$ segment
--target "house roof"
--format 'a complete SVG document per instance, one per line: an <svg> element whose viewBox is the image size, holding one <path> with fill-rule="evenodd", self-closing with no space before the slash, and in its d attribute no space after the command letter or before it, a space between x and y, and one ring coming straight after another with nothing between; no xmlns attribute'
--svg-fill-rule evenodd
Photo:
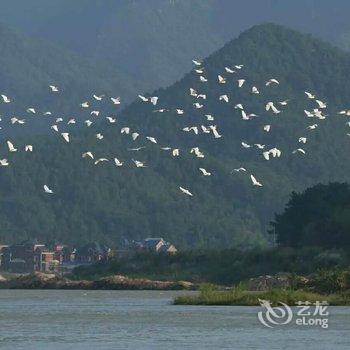
<svg viewBox="0 0 350 350"><path fill-rule="evenodd" d="M165 244L159 249L163 252L173 251L177 251L176 247L172 244L171 243L167 243Z"/></svg>
<svg viewBox="0 0 350 350"><path fill-rule="evenodd" d="M144 246L149 248L158 245L159 242L163 242L165 245L165 242L163 238L147 238L143 240L143 244Z"/></svg>
<svg viewBox="0 0 350 350"><path fill-rule="evenodd" d="M106 246L97 242L93 242L85 245L81 247L77 248L76 252L80 255L89 255L92 253L99 254L103 255L109 252L109 248Z"/></svg>

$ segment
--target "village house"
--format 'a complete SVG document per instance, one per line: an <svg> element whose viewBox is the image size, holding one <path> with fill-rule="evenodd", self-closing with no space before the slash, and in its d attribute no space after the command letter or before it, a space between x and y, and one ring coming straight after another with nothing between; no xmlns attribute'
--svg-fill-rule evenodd
<svg viewBox="0 0 350 350"><path fill-rule="evenodd" d="M95 242L76 248L60 243L56 243L52 249L48 249L45 245L30 241L25 241L18 244L8 245L0 245L0 270L16 273L31 273L35 271L48 272L56 272L64 268L69 268L81 264L89 264L108 259L111 255L111 249L105 245Z"/></svg>
<svg viewBox="0 0 350 350"><path fill-rule="evenodd" d="M89 243L83 246L76 249L75 256L75 262L81 264L92 263L104 260L108 260L108 259L111 255L111 249L108 247L104 245L97 242L92 242L94 243Z"/></svg>
<svg viewBox="0 0 350 350"><path fill-rule="evenodd" d="M17 273L30 273L34 271L53 271L59 265L58 261L54 259L54 253L46 248L44 244L39 244L35 242L25 241L24 242L1 248L1 264L0 266L1 270Z"/></svg>
<svg viewBox="0 0 350 350"><path fill-rule="evenodd" d="M136 249L140 251L144 250L151 251L159 253L175 254L177 251L176 247L172 244L168 242L166 242L163 238L159 237L161 238L147 238L141 241L139 241L133 242Z"/></svg>

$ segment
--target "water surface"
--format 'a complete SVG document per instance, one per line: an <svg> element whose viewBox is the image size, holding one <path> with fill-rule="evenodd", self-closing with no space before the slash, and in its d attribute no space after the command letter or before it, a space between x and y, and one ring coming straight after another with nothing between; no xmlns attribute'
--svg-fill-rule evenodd
<svg viewBox="0 0 350 350"><path fill-rule="evenodd" d="M310 350L328 349L350 349L350 307L330 307L330 325L328 330L318 327L300 327L289 325L273 329L268 329L261 325L257 318L258 307L175 306L171 304L173 297L181 292L137 291L86 291L0 290L0 349L48 350L65 349L201 349L304 349Z"/></svg>

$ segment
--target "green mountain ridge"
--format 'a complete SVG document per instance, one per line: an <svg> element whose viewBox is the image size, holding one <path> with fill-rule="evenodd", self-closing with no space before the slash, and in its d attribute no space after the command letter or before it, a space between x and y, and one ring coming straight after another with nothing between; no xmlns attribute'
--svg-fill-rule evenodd
<svg viewBox="0 0 350 350"><path fill-rule="evenodd" d="M0 170L0 240L6 241L29 237L50 240L57 239L72 243L100 240L110 244L118 244L124 239L139 239L148 236L161 236L182 248L244 246L266 243L266 231L275 211L281 211L292 190L300 190L319 182L348 181L349 167L346 157L349 145L344 117L336 116L336 112L347 107L347 101L350 91L346 81L350 71L350 55L310 36L273 24L265 24L251 28L203 61L207 83L199 83L198 74L192 72L168 88L155 91L152 95L160 96L157 108L169 108L170 112L154 114L152 105L136 101L129 106L119 115L117 125L111 126L102 122L91 129L71 131L71 143L67 144L58 137L34 139L35 151L31 155L21 153L6 155L12 164ZM180 131L184 126L209 124L202 115L207 113L213 114L222 138L216 139L206 133L195 136ZM174 158L143 138L133 142L130 137L120 134L120 127L128 125L143 136L155 136L160 146L180 147L182 157ZM316 93L317 97L328 104L326 120L306 119L303 110L315 108L315 102L306 98L305 90ZM282 151L282 158L266 161L255 147L248 150L242 148L241 141L249 143L265 143L267 149L278 146ZM125 162L124 167L116 168L110 163L94 166L90 159L81 159L81 152L92 151L96 157L117 158ZM266 101L280 101L290 99L288 104L277 117L264 111ZM203 109L195 110L189 91L190 86L207 95ZM242 103L248 113L256 113L259 117L249 121L242 121L239 110L232 108L237 103ZM189 155L189 148L199 146L205 154L204 160ZM232 76L224 72L224 67L244 64L243 69ZM131 158L147 162L148 168L137 169L132 165ZM264 184L262 188L253 187L249 178L252 173ZM280 86L265 87L265 82L273 77L280 81ZM44 195L42 185L47 184L56 192L53 196ZM189 198L179 192L179 186L190 189L194 196ZM213 172L211 177L200 177L199 166ZM247 167L248 173L231 174L232 168ZM126 148L147 145L144 151L132 153ZM226 92L230 97L230 104L219 101L218 97ZM293 150L302 146L307 151L306 155L291 154ZM237 88L237 78L243 78L247 81L241 90ZM217 74L225 75L227 84L218 84ZM297 139L305 135L309 139L306 145L300 145ZM250 91L252 84L260 89L260 95L253 95ZM179 116L174 113L174 108L184 108L185 116ZM271 133L263 133L263 124L272 124ZM311 132L305 127L316 122L320 126ZM104 140L96 141L96 132L103 132Z"/></svg>
<svg viewBox="0 0 350 350"><path fill-rule="evenodd" d="M49 111L60 116L67 114L81 116L80 103L91 97L93 93L100 94L108 94L115 97L120 96L124 99L130 99L134 94L135 89L125 73L119 72L115 68L104 65L93 64L76 54L52 44L44 40L34 39L15 31L9 29L5 26L0 25L0 83L0 93L10 97L14 103L7 105L1 104L0 112L6 119L15 115L22 117L28 117L25 110L30 107L35 107L40 114ZM58 86L60 90L59 98L50 92L49 88L50 84ZM32 132L32 125L24 125L22 133ZM46 124L42 117L33 127L40 129L40 125Z"/></svg>
<svg viewBox="0 0 350 350"><path fill-rule="evenodd" d="M304 32L310 32L343 48L349 48L349 28L347 14L350 8L349 2L342 0L305 0L291 1L269 0L134 0L86 0L82 2L66 0L1 0L0 22L35 38L40 38L69 50L94 63L103 63L125 73L130 78L125 82L133 85L133 95L140 91L149 91L161 86L168 86L183 76L191 67L191 58L204 58L222 46L226 42L257 23L273 22L288 26Z"/></svg>

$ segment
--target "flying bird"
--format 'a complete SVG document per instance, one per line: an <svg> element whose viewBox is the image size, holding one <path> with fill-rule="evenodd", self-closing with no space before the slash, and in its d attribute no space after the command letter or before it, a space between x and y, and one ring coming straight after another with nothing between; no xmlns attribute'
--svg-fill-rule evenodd
<svg viewBox="0 0 350 350"><path fill-rule="evenodd" d="M10 152L16 152L17 150L14 146L12 142L11 141L7 141L7 145Z"/></svg>
<svg viewBox="0 0 350 350"><path fill-rule="evenodd" d="M44 192L48 194L53 194L54 192L46 185L44 185L43 188L44 188Z"/></svg>
<svg viewBox="0 0 350 350"><path fill-rule="evenodd" d="M103 99L104 95L101 95L99 96L95 94L93 94L93 98L98 101L101 101Z"/></svg>
<svg viewBox="0 0 350 350"><path fill-rule="evenodd" d="M319 108L323 109L327 107L326 103L322 102L324 101L318 100L317 99L315 100L316 102L319 106Z"/></svg>
<svg viewBox="0 0 350 350"><path fill-rule="evenodd" d="M5 159L0 159L0 166L8 166L9 165L8 160L4 158Z"/></svg>
<svg viewBox="0 0 350 350"><path fill-rule="evenodd" d="M218 80L220 84L225 84L226 83L226 79L220 75L218 75Z"/></svg>
<svg viewBox="0 0 350 350"><path fill-rule="evenodd" d="M305 150L304 150L300 148L297 149L292 152L293 154L298 153L306 154Z"/></svg>
<svg viewBox="0 0 350 350"><path fill-rule="evenodd" d="M193 59L192 62L197 66L201 66L202 64L200 61L196 60Z"/></svg>
<svg viewBox="0 0 350 350"><path fill-rule="evenodd" d="M9 103L12 101L5 95L1 95L2 98L4 103Z"/></svg>
<svg viewBox="0 0 350 350"><path fill-rule="evenodd" d="M245 79L239 79L238 82L238 86L240 89L243 85L245 81Z"/></svg>
<svg viewBox="0 0 350 350"><path fill-rule="evenodd" d="M318 124L314 124L307 127L308 130L313 130L317 128Z"/></svg>
<svg viewBox="0 0 350 350"><path fill-rule="evenodd" d="M234 170L230 173L233 173L233 171L238 172L242 172L240 171L244 172L248 171L243 167L238 168L232 169Z"/></svg>
<svg viewBox="0 0 350 350"><path fill-rule="evenodd" d="M129 151L139 151L147 147L143 146L140 146L142 147L132 148L128 148Z"/></svg>
<svg viewBox="0 0 350 350"><path fill-rule="evenodd" d="M147 166L144 164L145 163L137 160L132 159L134 163L137 168L143 168Z"/></svg>
<svg viewBox="0 0 350 350"><path fill-rule="evenodd" d="M116 97L116 98L111 97L111 102L112 100L113 104L117 105L121 104L120 97Z"/></svg>
<svg viewBox="0 0 350 350"><path fill-rule="evenodd" d="M252 89L252 93L257 94L259 94L259 89L258 91L257 87L253 86Z"/></svg>
<svg viewBox="0 0 350 350"><path fill-rule="evenodd" d="M225 67L225 71L228 73L232 74L236 72L235 71L228 67Z"/></svg>
<svg viewBox="0 0 350 350"><path fill-rule="evenodd" d="M184 188L180 186L179 188L181 191L183 193L189 196L193 196L193 195L189 190Z"/></svg>
<svg viewBox="0 0 350 350"><path fill-rule="evenodd" d="M57 87L53 85L49 85L49 89L50 88L52 92L58 92L59 91Z"/></svg>
<svg viewBox="0 0 350 350"><path fill-rule="evenodd" d="M158 101L158 97L156 96L154 96L150 98L150 102L155 106L156 105Z"/></svg>
<svg viewBox="0 0 350 350"><path fill-rule="evenodd" d="M314 95L309 92L305 91L304 93L306 94L309 99L314 99L315 97L315 95Z"/></svg>
<svg viewBox="0 0 350 350"><path fill-rule="evenodd" d="M271 128L271 125L264 125L263 128L264 131L269 132Z"/></svg>
<svg viewBox="0 0 350 350"><path fill-rule="evenodd" d="M125 134L123 133L128 134L130 133L130 128L128 127L125 127L121 128L121 134Z"/></svg>
<svg viewBox="0 0 350 350"><path fill-rule="evenodd" d="M142 95L138 95L138 96L143 102L147 102L148 101L148 97L147 99L146 97Z"/></svg>
<svg viewBox="0 0 350 350"><path fill-rule="evenodd" d="M178 156L179 156L180 150L178 149L173 149L172 152L172 156L175 156L173 157Z"/></svg>
<svg viewBox="0 0 350 350"><path fill-rule="evenodd" d="M21 124L25 124L25 119L19 119L15 117L13 117L10 119L11 123L11 124L15 124L16 123Z"/></svg>
<svg viewBox="0 0 350 350"><path fill-rule="evenodd" d="M219 96L219 98L220 102L222 100L226 102L227 104L229 102L229 98L227 94L226 94Z"/></svg>
<svg viewBox="0 0 350 350"><path fill-rule="evenodd" d="M106 162L110 161L106 158L101 158L97 159L94 163L94 165L96 165L100 163L101 162Z"/></svg>
<svg viewBox="0 0 350 350"><path fill-rule="evenodd" d="M114 162L117 167L119 167L123 165L123 162L119 161L118 158L114 158Z"/></svg>
<svg viewBox="0 0 350 350"><path fill-rule="evenodd" d="M252 175L250 175L251 180L253 184L253 186L257 186L259 187L264 186L259 182L258 182L256 178Z"/></svg>
<svg viewBox="0 0 350 350"><path fill-rule="evenodd" d="M67 143L71 142L70 141L69 133L65 132L60 134L62 135L62 136Z"/></svg>
<svg viewBox="0 0 350 350"><path fill-rule="evenodd" d="M116 122L116 118L113 118L109 116L110 117L106 117L107 120L111 123L115 123Z"/></svg>
<svg viewBox="0 0 350 350"><path fill-rule="evenodd" d="M278 86L279 82L279 81L274 78L270 79L264 84L267 86L271 85L272 84L277 84Z"/></svg>
<svg viewBox="0 0 350 350"><path fill-rule="evenodd" d="M153 143L157 144L157 140L153 137L146 136L146 140L147 139Z"/></svg>
<svg viewBox="0 0 350 350"><path fill-rule="evenodd" d="M86 152L82 154L82 158L91 157L89 158L94 159L93 153L89 151L87 152Z"/></svg>
<svg viewBox="0 0 350 350"><path fill-rule="evenodd" d="M131 136L134 142L139 136L139 133L135 132L134 131L131 135Z"/></svg>
<svg viewBox="0 0 350 350"><path fill-rule="evenodd" d="M198 169L202 172L203 176L210 176L211 174L211 172L209 172L205 169L204 168L200 168Z"/></svg>

